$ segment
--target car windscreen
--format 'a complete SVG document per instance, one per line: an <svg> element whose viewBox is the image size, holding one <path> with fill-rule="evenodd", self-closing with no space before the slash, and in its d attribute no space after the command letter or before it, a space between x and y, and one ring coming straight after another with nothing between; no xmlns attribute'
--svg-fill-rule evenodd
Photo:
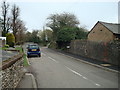
<svg viewBox="0 0 120 90"><path fill-rule="evenodd" d="M30 48L40 48L36 45L30 45L29 49Z"/></svg>

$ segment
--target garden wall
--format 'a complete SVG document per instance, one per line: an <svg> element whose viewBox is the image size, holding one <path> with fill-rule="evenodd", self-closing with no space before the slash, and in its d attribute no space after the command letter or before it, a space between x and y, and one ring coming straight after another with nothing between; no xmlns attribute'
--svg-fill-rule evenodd
<svg viewBox="0 0 120 90"><path fill-rule="evenodd" d="M23 54L18 54L20 55L15 56L12 58L7 62L3 63L2 68L2 89L9 88L16 88L17 86L20 81L20 80L22 77L24 73L23 70Z"/></svg>
<svg viewBox="0 0 120 90"><path fill-rule="evenodd" d="M71 41L69 52L74 54L79 55L90 58L97 60L103 61L116 65L118 65L118 61L120 56L120 42L118 41L106 43L103 43L93 42L85 40L75 40Z"/></svg>

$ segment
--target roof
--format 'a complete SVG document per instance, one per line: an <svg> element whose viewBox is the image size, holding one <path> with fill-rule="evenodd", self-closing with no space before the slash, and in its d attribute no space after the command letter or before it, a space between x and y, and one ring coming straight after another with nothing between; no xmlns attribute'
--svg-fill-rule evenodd
<svg viewBox="0 0 120 90"><path fill-rule="evenodd" d="M100 23L110 30L111 31L116 34L120 34L120 31L117 29L120 29L120 24L109 23L98 21Z"/></svg>

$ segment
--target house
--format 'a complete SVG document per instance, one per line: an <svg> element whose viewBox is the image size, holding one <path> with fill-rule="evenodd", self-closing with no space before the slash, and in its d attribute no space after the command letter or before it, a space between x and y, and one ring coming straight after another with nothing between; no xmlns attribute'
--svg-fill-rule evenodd
<svg viewBox="0 0 120 90"><path fill-rule="evenodd" d="M113 40L117 40L120 39L120 31L119 32L118 27L120 29L120 24L107 23L105 22L98 21L88 34L88 39L89 41L102 42L108 42Z"/></svg>
<svg viewBox="0 0 120 90"><path fill-rule="evenodd" d="M6 37L0 37L0 47L4 47L6 44Z"/></svg>

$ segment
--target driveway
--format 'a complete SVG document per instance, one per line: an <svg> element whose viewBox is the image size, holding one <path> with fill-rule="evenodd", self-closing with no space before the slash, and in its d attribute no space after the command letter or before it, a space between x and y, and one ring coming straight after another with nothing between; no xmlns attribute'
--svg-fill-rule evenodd
<svg viewBox="0 0 120 90"><path fill-rule="evenodd" d="M2 62L3 61L10 58L11 57L12 57L18 54L18 52L14 51L6 51L2 50L2 54L0 58L2 58Z"/></svg>

